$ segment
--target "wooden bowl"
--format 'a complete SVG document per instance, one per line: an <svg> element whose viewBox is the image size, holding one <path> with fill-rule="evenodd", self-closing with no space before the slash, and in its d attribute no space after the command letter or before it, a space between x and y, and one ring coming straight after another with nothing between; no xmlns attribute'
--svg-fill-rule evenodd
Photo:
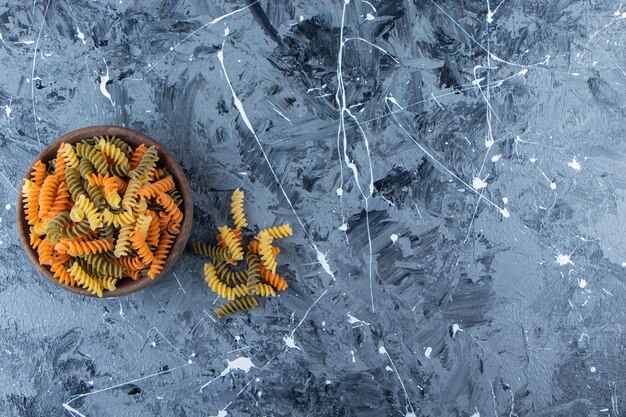
<svg viewBox="0 0 626 417"><path fill-rule="evenodd" d="M183 252L191 232L193 213L192 193L187 179L179 164L171 153L159 143L142 133L126 128L115 126L93 126L73 131L62 136L43 149L31 164L25 173L24 178L29 178L35 162L39 160L45 163L56 157L57 150L63 142L73 144L84 139L107 135L119 137L134 147L144 144L148 146L155 146L160 158L157 164L160 167L166 167L173 177L176 185L183 199L181 210L184 216L181 226L180 232L177 236L161 273L153 279L145 277L135 281L128 278L121 279L115 291L104 291L103 297L115 297L127 295L140 290L152 284L165 274L176 262ZM30 246L29 241L30 228L25 218L23 203L20 191L16 204L16 224L21 243L29 258L43 276L56 285L70 292L84 296L97 297L86 289L77 286L73 287L61 284L53 275L47 266L40 265L36 251Z"/></svg>

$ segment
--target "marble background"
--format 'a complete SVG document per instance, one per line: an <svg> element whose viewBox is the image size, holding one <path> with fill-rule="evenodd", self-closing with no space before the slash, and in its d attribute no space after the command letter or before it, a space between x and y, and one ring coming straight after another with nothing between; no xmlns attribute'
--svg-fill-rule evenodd
<svg viewBox="0 0 626 417"><path fill-rule="evenodd" d="M264 0L259 2L200 0L29 1L7 0L0 7L0 410L6 416L474 416L617 416L626 413L625 320L626 243L625 42L626 6L619 1L469 0ZM121 299L82 299L48 284L30 265L16 237L14 201L25 168L42 147L66 131L97 124L116 124L142 131L170 147L188 175L195 197L194 239L207 239L226 218L229 193L238 186L247 191L250 222L263 227L290 221L296 233L283 247L281 272L289 278L290 289L252 312L216 322L213 301L200 274L203 260L187 253L168 276L147 290Z"/></svg>

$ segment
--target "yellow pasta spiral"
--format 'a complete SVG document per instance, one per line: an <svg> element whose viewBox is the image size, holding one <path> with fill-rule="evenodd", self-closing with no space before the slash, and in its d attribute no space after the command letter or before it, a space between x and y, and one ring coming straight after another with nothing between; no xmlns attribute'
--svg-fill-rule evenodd
<svg viewBox="0 0 626 417"><path fill-rule="evenodd" d="M291 226L288 224L284 224L282 225L273 227L263 230L265 231L274 239L279 239L287 237L292 236L293 232Z"/></svg>
<svg viewBox="0 0 626 417"><path fill-rule="evenodd" d="M115 227L120 227L125 225L134 224L135 218L132 211L125 211L118 213L112 213L109 209L104 209L102 213L102 222L106 225L112 225Z"/></svg>
<svg viewBox="0 0 626 417"><path fill-rule="evenodd" d="M126 155L122 150L112 143L101 137L99 141L94 147L99 150L106 156L110 159L125 172L128 172L130 169L129 161Z"/></svg>
<svg viewBox="0 0 626 417"><path fill-rule="evenodd" d="M219 318L238 312L255 309L258 305L258 301L253 297L243 297L226 303L214 309L214 311Z"/></svg>
<svg viewBox="0 0 626 417"><path fill-rule="evenodd" d="M68 271L70 275L79 285L102 298L102 296L104 289L103 283L99 280L90 275L84 270L82 269L76 260Z"/></svg>
<svg viewBox="0 0 626 417"><path fill-rule="evenodd" d="M256 238L259 242L259 253L261 257L263 264L266 268L273 273L275 273L277 264L276 260L273 254L271 244L273 239L266 229L263 231L259 232Z"/></svg>
<svg viewBox="0 0 626 417"><path fill-rule="evenodd" d="M275 297L276 293L274 289L271 285L263 283L259 283L256 289L256 294L261 296L268 297Z"/></svg>
<svg viewBox="0 0 626 417"><path fill-rule="evenodd" d="M61 146L60 150L65 162L67 167L72 167L70 168L78 169L79 165L79 161L73 147L69 143L65 143Z"/></svg>
<svg viewBox="0 0 626 417"><path fill-rule="evenodd" d="M71 213L71 217L73 221L78 221L82 220L82 217L76 215L72 216L72 212L77 212L75 211L80 210L88 220L91 229L95 230L103 226L102 215L97 209L95 205L84 195L81 195L76 201Z"/></svg>
<svg viewBox="0 0 626 417"><path fill-rule="evenodd" d="M247 226L247 222L244 210L244 192L238 188L232 193L231 206L231 213L235 224L237 228L243 228Z"/></svg>
<svg viewBox="0 0 626 417"><path fill-rule="evenodd" d="M142 214L137 217L136 224L136 230L140 232L142 237L145 239L147 235L148 229L149 229L152 218L151 216L144 214Z"/></svg>
<svg viewBox="0 0 626 417"><path fill-rule="evenodd" d="M219 231L234 260L243 260L243 250L241 246L241 242L236 239L234 235L232 230L226 226L219 227Z"/></svg>
<svg viewBox="0 0 626 417"><path fill-rule="evenodd" d="M205 279L210 289L221 297L229 300L233 300L237 297L242 296L247 294L245 285L241 284L237 286L233 287L228 286L225 282L221 281L217 275L216 269L212 263L206 263L204 266L204 273Z"/></svg>
<svg viewBox="0 0 626 417"><path fill-rule="evenodd" d="M131 236L134 230L134 226L132 223L121 226L116 243L115 247L114 252L115 257L120 258L128 255L131 249Z"/></svg>

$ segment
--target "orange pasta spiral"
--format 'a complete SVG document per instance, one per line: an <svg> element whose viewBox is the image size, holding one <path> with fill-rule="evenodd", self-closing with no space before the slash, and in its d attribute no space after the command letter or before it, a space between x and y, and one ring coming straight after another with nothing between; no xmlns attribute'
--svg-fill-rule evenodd
<svg viewBox="0 0 626 417"><path fill-rule="evenodd" d="M175 185L171 177L166 177L140 189L138 193L139 197L150 198L154 198L159 194L164 193L168 191L174 189Z"/></svg>
<svg viewBox="0 0 626 417"><path fill-rule="evenodd" d="M259 253L259 241L255 240L251 240L248 244L248 250L253 253L258 255ZM279 248L275 246L271 246L272 254L275 258L280 252L280 248Z"/></svg>
<svg viewBox="0 0 626 417"><path fill-rule="evenodd" d="M259 264L259 273L262 279L270 284L279 291L285 291L288 287L286 280L277 274L272 272L266 268L263 264Z"/></svg>
<svg viewBox="0 0 626 417"><path fill-rule="evenodd" d="M60 177L55 175L51 175L46 177L40 191L39 196L39 217L44 218L48 218L48 211L53 207L54 201L60 182Z"/></svg>
<svg viewBox="0 0 626 417"><path fill-rule="evenodd" d="M86 254L92 254L112 251L114 247L114 238L110 238L106 239L90 240L85 241L67 240L60 240L54 247L55 250L60 253L66 253L72 256L82 256Z"/></svg>
<svg viewBox="0 0 626 417"><path fill-rule="evenodd" d="M171 216L171 222L178 224L182 222L183 215L179 208L176 205L174 201L168 194L164 193L160 193L156 198L157 204L161 205L168 215Z"/></svg>
<svg viewBox="0 0 626 417"><path fill-rule="evenodd" d="M164 233L159 241L158 246L155 252L153 261L147 274L150 278L154 279L156 275L158 275L164 267L165 261L173 244L174 240L174 236L167 233Z"/></svg>
<svg viewBox="0 0 626 417"><path fill-rule="evenodd" d="M154 255L150 250L144 238L139 230L134 230L136 231L132 234L131 241L133 248L134 248L144 264L149 264L153 259Z"/></svg>
<svg viewBox="0 0 626 417"><path fill-rule="evenodd" d="M146 238L146 243L150 246L156 246L159 244L160 230L159 222L158 218L156 214L150 210L146 210L146 215L150 216L151 218Z"/></svg>
<svg viewBox="0 0 626 417"><path fill-rule="evenodd" d="M47 177L46 166L42 161L37 161L34 165L31 175L31 179L35 186L40 187L42 186L46 177Z"/></svg>
<svg viewBox="0 0 626 417"><path fill-rule="evenodd" d="M139 164L148 148L143 144L141 144L133 151L129 159L130 168L131 170L136 168Z"/></svg>

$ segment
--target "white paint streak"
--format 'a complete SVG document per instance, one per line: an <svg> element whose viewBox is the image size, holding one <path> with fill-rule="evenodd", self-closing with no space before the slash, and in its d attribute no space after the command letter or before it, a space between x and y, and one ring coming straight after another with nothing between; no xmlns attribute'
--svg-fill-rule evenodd
<svg viewBox="0 0 626 417"><path fill-rule="evenodd" d="M472 185L475 190L479 190L487 187L488 183L486 182L482 179L478 177L474 177L473 180Z"/></svg>
<svg viewBox="0 0 626 417"><path fill-rule="evenodd" d="M35 76L35 72L37 53L41 36L45 22L48 10L50 4L50 0L48 0L46 4L42 20L35 43L31 72L31 80L34 80ZM38 118L36 114L35 103L35 89L34 82L31 82L31 92L32 110L37 138L40 145L41 143L38 126ZM31 41L25 41L28 42L33 42Z"/></svg>
<svg viewBox="0 0 626 417"><path fill-rule="evenodd" d="M75 28L77 32L77 37L81 40L83 44L86 44L85 36L83 32L82 32L78 26Z"/></svg>
<svg viewBox="0 0 626 417"><path fill-rule="evenodd" d="M428 358L430 358L432 353L432 347L427 347L424 353L424 355Z"/></svg>
<svg viewBox="0 0 626 417"><path fill-rule="evenodd" d="M393 233L394 234L391 234L390 238L393 243L396 243L397 239L398 241L399 236L397 234Z"/></svg>
<svg viewBox="0 0 626 417"><path fill-rule="evenodd" d="M493 156L492 155L491 161L494 163L500 160L502 155L501 154L497 154Z"/></svg>
<svg viewBox="0 0 626 417"><path fill-rule="evenodd" d="M102 95L106 97L110 102L114 109L115 107L115 103L114 103L110 94L106 88L106 84L109 80L109 69L105 62L106 68L106 74L102 75L100 75L100 78L99 89Z"/></svg>
<svg viewBox="0 0 626 417"><path fill-rule="evenodd" d="M224 49L224 43L221 50L217 52L217 56L222 68L227 83L231 91L234 103L244 123L255 139L267 164L281 191L300 225L314 250L316 250L317 258L325 272L335 280L335 277L326 258L326 255L319 250L315 243L311 239L303 222L298 215L281 182L280 181L278 176L273 168L260 140L248 117L246 112L233 87L225 67L223 51Z"/></svg>
<svg viewBox="0 0 626 417"><path fill-rule="evenodd" d="M559 253L555 258L556 259L556 263L561 266L564 266L569 264L574 265L570 258L570 255L568 254L563 254Z"/></svg>

